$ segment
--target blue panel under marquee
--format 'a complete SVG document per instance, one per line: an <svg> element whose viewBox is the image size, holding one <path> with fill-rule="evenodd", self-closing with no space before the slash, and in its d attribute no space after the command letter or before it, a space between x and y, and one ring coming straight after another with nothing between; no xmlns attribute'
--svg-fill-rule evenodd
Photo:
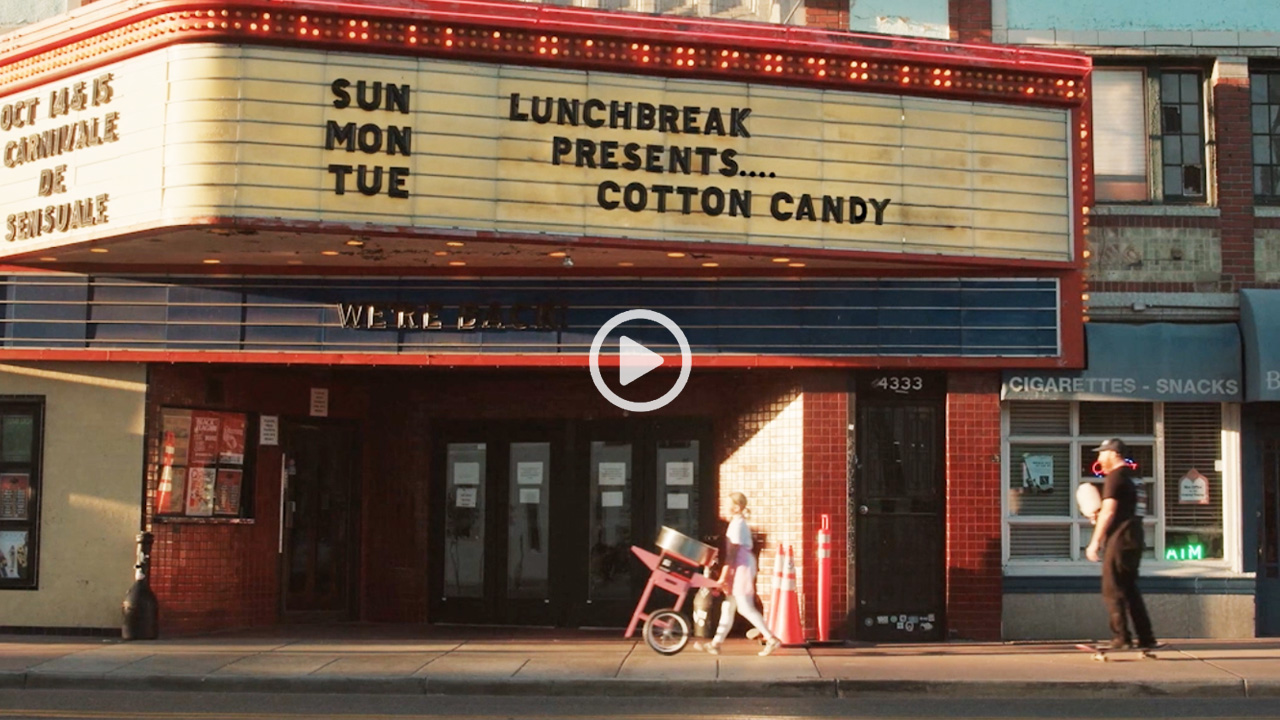
<svg viewBox="0 0 1280 720"><path fill-rule="evenodd" d="M24 274L0 277L0 343L7 348L60 348L314 352L532 354L586 354L597 329L615 314L637 307L662 311L683 328L695 353L810 356L1059 357L1061 324L1058 281L1052 278L759 280L585 279L300 278L139 276L96 277ZM431 308L443 328L428 330L413 327L378 329L343 327L338 305L416 312ZM673 346L669 333L643 322L625 327L629 337L659 350ZM475 306L480 323L490 314L504 329L457 329L459 309ZM511 329L512 324L537 325L540 311L555 319L554 327Z"/></svg>

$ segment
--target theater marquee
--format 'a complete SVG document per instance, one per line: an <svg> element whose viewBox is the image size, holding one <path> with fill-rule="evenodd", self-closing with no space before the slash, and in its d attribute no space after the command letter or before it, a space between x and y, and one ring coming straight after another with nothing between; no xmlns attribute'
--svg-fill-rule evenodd
<svg viewBox="0 0 1280 720"><path fill-rule="evenodd" d="M173 46L2 99L0 214L6 224L0 257L104 237L130 229L180 225L216 217L330 223L346 227L439 229L657 240L706 240L750 245L1073 262L1069 110L878 94L453 61L207 44Z"/></svg>

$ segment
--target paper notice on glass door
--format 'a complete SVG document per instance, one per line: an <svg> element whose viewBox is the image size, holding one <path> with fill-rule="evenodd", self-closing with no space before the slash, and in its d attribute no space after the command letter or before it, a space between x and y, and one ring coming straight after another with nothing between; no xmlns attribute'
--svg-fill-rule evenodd
<svg viewBox="0 0 1280 720"><path fill-rule="evenodd" d="M689 498L688 494L682 493L667 493L667 508L674 510L687 510L689 507Z"/></svg>
<svg viewBox="0 0 1280 720"><path fill-rule="evenodd" d="M517 462L517 485L541 485L543 480L543 462Z"/></svg>
<svg viewBox="0 0 1280 720"><path fill-rule="evenodd" d="M456 498L456 506L460 508L477 508L477 488L469 487L467 488L458 488Z"/></svg>
<svg viewBox="0 0 1280 720"><path fill-rule="evenodd" d="M680 461L666 463L666 485L691 486L694 484L694 476L693 463L689 461Z"/></svg>
<svg viewBox="0 0 1280 720"><path fill-rule="evenodd" d="M605 508L618 507L623 507L624 501L624 492L609 491L601 493L601 506Z"/></svg>
<svg viewBox="0 0 1280 720"><path fill-rule="evenodd" d="M601 462L598 466L598 484L601 486L626 486L627 464L620 462Z"/></svg>
<svg viewBox="0 0 1280 720"><path fill-rule="evenodd" d="M455 485L478 485L480 478L480 468L479 463L471 462L460 462L453 465L453 481Z"/></svg>
<svg viewBox="0 0 1280 720"><path fill-rule="evenodd" d="M520 504L540 504L540 488L519 488L519 500Z"/></svg>

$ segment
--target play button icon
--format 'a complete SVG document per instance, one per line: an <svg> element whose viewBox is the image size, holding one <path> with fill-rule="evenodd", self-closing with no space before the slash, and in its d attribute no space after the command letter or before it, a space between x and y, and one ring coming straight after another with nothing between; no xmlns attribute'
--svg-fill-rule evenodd
<svg viewBox="0 0 1280 720"><path fill-rule="evenodd" d="M611 403L622 409L634 412L646 412L656 410L670 403L686 386L692 367L692 354L688 341L683 332L671 319L655 311L642 309L633 309L618 314L605 323L596 334L590 350L589 367L593 382L602 395ZM610 332L622 324L631 321L647 321L660 324L673 335L681 350L681 367L679 376L673 387L661 397L647 402L636 402L620 397L605 383L599 367L599 355ZM623 334L618 343L619 363L619 383L625 387L651 371L666 364L666 358Z"/></svg>
<svg viewBox="0 0 1280 720"><path fill-rule="evenodd" d="M621 385L626 386L664 363L664 358L628 337L622 336L619 343L620 351L620 357L619 380Z"/></svg>

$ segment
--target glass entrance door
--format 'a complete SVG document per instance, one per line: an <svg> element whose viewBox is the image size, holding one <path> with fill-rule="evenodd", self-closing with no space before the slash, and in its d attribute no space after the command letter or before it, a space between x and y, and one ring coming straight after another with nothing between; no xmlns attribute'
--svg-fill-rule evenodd
<svg viewBox="0 0 1280 720"><path fill-rule="evenodd" d="M435 476L442 481L436 482L432 562L432 616L435 621L470 623L516 623L530 625L554 625L553 600L557 585L552 576L557 569L555 546L559 541L551 531L558 512L553 500L561 492L563 443L552 427L529 424L487 423L483 425L455 425L437 434Z"/></svg>
<svg viewBox="0 0 1280 720"><path fill-rule="evenodd" d="M585 446L579 457L587 483L589 527L582 530L588 544L584 590L569 615L577 625L625 628L651 572L631 551L633 545L652 551L659 530L664 524L692 537L702 539L716 526L715 479L709 474L710 424L691 420L629 420L585 424L579 433ZM663 592L654 602L671 600Z"/></svg>
<svg viewBox="0 0 1280 720"><path fill-rule="evenodd" d="M351 427L332 421L309 422L286 420L280 424L287 476L284 518L283 592L281 600L284 612L293 620L328 620L347 619L354 608L353 594L355 561L358 556L355 526L358 479L358 433Z"/></svg>
<svg viewBox="0 0 1280 720"><path fill-rule="evenodd" d="M505 591L506 605L502 612L508 622L549 624L553 621L552 594L552 516L553 500L559 493L551 481L560 470L559 464L553 457L553 443L549 441L512 442L507 445L506 471L504 475L506 495Z"/></svg>
<svg viewBox="0 0 1280 720"><path fill-rule="evenodd" d="M1262 503L1259 512L1259 561L1257 571L1257 631L1260 636L1280 636L1280 425L1261 425L1258 430L1261 452Z"/></svg>
<svg viewBox="0 0 1280 720"><path fill-rule="evenodd" d="M636 527L635 444L628 440L594 440L590 441L588 472L590 477L589 538L590 555L586 599L588 605L613 606L632 597L632 551Z"/></svg>
<svg viewBox="0 0 1280 720"><path fill-rule="evenodd" d="M665 524L696 538L715 526L714 478L708 476L709 423L648 421L452 424L433 434L434 450L431 575L431 619L436 622L625 627L650 573L630 550L634 544L651 550L659 528Z"/></svg>

